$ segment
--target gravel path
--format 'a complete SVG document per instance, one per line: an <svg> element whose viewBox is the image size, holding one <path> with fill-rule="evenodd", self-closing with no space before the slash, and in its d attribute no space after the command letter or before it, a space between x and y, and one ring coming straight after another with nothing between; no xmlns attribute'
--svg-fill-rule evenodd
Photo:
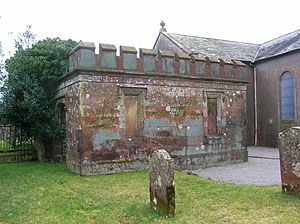
<svg viewBox="0 0 300 224"><path fill-rule="evenodd" d="M220 167L214 167L203 169L192 172L202 177L224 182L240 184L257 185L277 185L281 184L280 166L279 159L279 154L278 149L273 148L255 147L248 147L248 162Z"/></svg>

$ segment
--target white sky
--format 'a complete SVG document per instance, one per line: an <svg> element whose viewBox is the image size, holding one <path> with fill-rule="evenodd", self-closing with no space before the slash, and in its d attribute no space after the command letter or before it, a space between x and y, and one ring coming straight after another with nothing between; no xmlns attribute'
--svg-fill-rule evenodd
<svg viewBox="0 0 300 224"><path fill-rule="evenodd" d="M148 48L152 48L158 35L161 20L165 20L167 32L215 38L255 43L261 43L295 30L300 29L300 17L298 0L286 0L282 1L270 0L250 0L245 1L231 0L150 0L146 1L140 0L87 0L81 1L73 0L1 0L0 9L0 40L6 53L13 50L14 44L13 39L15 34L24 31L27 25L32 25L33 32L37 34L38 40L47 37L59 37L63 39L71 38L77 41L81 40L99 43L115 44L116 46L123 45Z"/></svg>

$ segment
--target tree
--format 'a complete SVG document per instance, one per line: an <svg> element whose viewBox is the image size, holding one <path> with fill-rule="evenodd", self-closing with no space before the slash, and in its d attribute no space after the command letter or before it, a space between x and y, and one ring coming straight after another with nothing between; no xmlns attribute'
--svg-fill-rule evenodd
<svg viewBox="0 0 300 224"><path fill-rule="evenodd" d="M3 56L4 56L3 54L1 42L0 43L0 90L2 87L3 81L5 77L4 72L4 66L5 68L4 64L5 65L3 61ZM0 110L1 112L2 104L2 96L0 91ZM2 116L0 116L0 125L2 121L3 120Z"/></svg>
<svg viewBox="0 0 300 224"><path fill-rule="evenodd" d="M30 48L21 50L21 47L15 54L15 55L6 61L6 68L8 76L1 91L3 96L0 108L0 115L5 118L7 122L20 127L29 134L45 138L52 138L56 136L58 131L55 119L55 103L54 99L58 85L58 78L65 73L68 67L68 54L76 43L71 40L62 40L58 38L52 39L47 39L39 41Z"/></svg>
<svg viewBox="0 0 300 224"><path fill-rule="evenodd" d="M1 81L5 80L4 79L4 72L5 64L3 60L3 58L4 56L1 41L0 43L0 87L1 85Z"/></svg>
<svg viewBox="0 0 300 224"><path fill-rule="evenodd" d="M0 40L0 88L1 86L1 81L3 78L3 72L4 68L3 57L4 56L3 53L2 44ZM1 15L0 18L1 20Z"/></svg>
<svg viewBox="0 0 300 224"><path fill-rule="evenodd" d="M15 47L18 51L23 50L29 48L36 43L36 34L33 33L31 29L32 29L32 26L27 24L26 29L23 33L18 33L18 34L15 40Z"/></svg>

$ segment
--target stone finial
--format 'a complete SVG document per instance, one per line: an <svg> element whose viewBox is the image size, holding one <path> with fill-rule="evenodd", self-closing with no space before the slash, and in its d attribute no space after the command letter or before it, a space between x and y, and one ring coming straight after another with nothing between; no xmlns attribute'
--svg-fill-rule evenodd
<svg viewBox="0 0 300 224"><path fill-rule="evenodd" d="M166 25L164 21L162 20L163 21L159 24L161 25L160 32L167 32L166 27L165 29L165 25Z"/></svg>
<svg viewBox="0 0 300 224"><path fill-rule="evenodd" d="M150 203L152 208L162 216L175 216L175 190L174 171L174 167L173 160L170 156L166 151L162 149L163 150L158 150L153 152L150 159L149 171L150 181Z"/></svg>

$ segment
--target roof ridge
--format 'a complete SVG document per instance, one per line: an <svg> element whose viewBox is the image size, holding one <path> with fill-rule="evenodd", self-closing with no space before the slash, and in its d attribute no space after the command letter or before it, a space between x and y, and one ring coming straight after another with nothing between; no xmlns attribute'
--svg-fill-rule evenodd
<svg viewBox="0 0 300 224"><path fill-rule="evenodd" d="M252 62L255 62L258 55L262 47L262 44L260 44L252 60Z"/></svg>
<svg viewBox="0 0 300 224"><path fill-rule="evenodd" d="M264 42L261 44L259 45L262 45L272 42L281 38L286 37L290 35L295 33L300 32L300 29L298 29L296 30L283 35L279 36L268 41Z"/></svg>

